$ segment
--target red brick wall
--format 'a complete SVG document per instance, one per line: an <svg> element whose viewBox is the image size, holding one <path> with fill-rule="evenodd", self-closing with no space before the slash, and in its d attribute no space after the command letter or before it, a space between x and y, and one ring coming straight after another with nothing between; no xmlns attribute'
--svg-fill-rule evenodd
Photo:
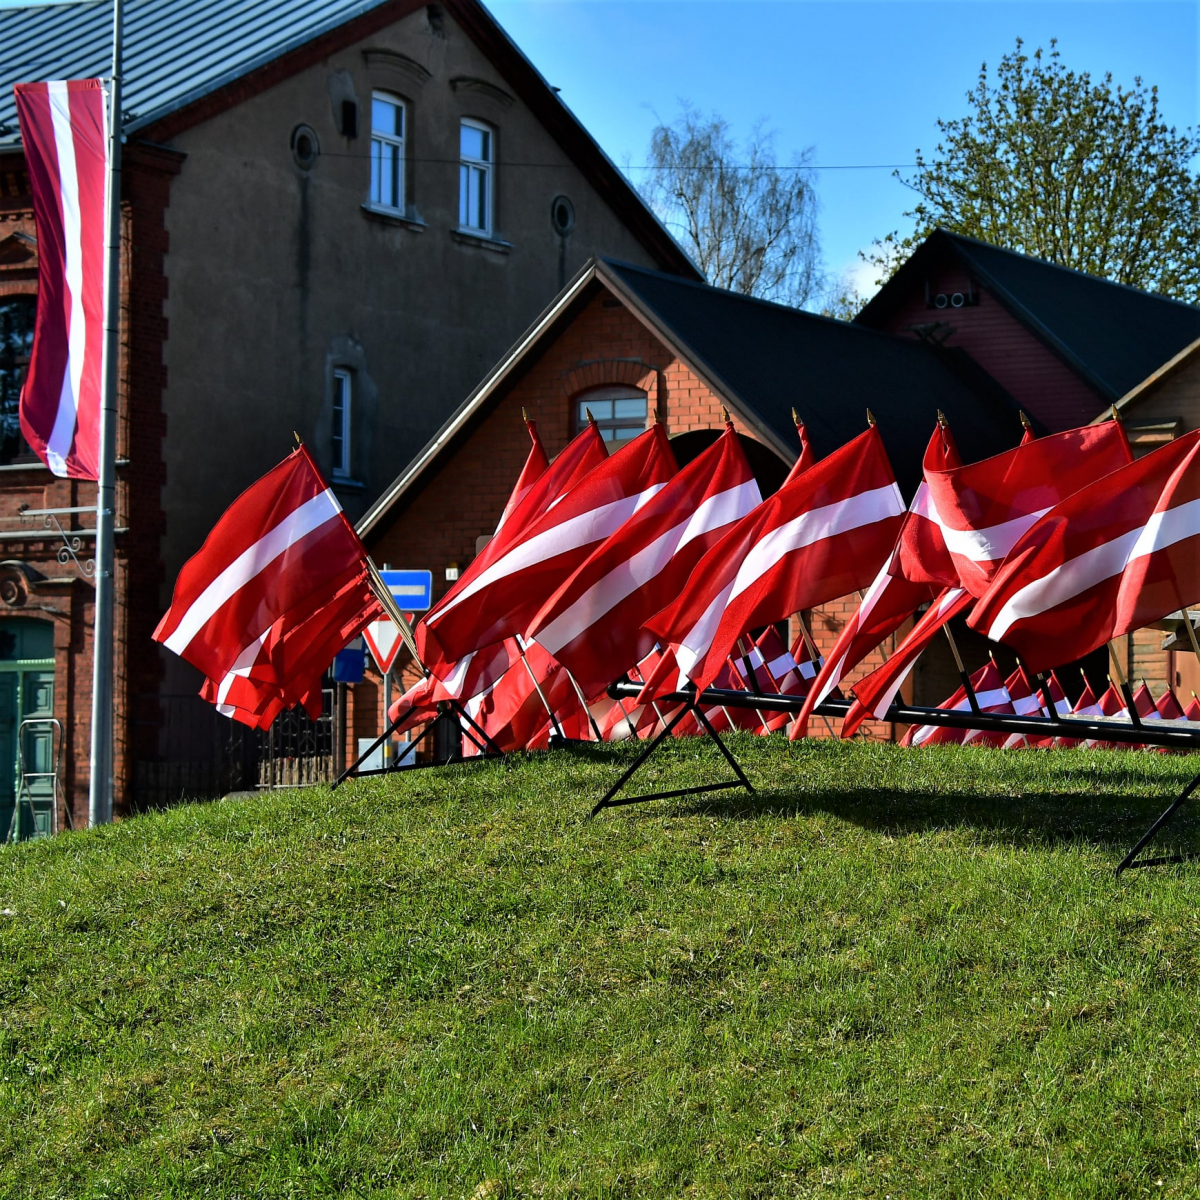
<svg viewBox="0 0 1200 1200"><path fill-rule="evenodd" d="M119 345L117 529L116 550L114 633L114 809L128 812L137 729L152 741L157 735L156 708L131 721L136 699L157 688L160 659L149 636L158 618L158 590L162 573L158 544L165 521L161 505L163 420L160 397L166 382L161 353L167 332L162 306L166 295L163 261L167 248L164 218L171 178L178 170L180 155L133 145L126 150L123 175L122 275ZM86 823L89 778L92 677L93 585L72 562L59 562L60 540L48 533L45 539L5 538L4 533L24 532L15 520L0 521L0 559L23 561L46 577L17 608L0 600L0 615L45 615L56 623L56 714L68 733L63 765L64 796L76 824ZM58 479L40 466L0 471L0 516L14 517L20 508L63 508L95 505L95 485ZM16 229L36 237L26 178L20 158L0 160L0 240ZM26 267L0 268L0 294L36 294L36 270ZM66 529L94 529L94 516L84 513L59 518ZM95 553L92 539L84 539L78 556L85 561Z"/></svg>
<svg viewBox="0 0 1200 1200"><path fill-rule="evenodd" d="M928 307L923 293L914 295L889 318L884 328L902 334L913 326L937 321L949 323L955 330L945 343L965 350L989 375L996 379L1021 406L1053 432L1089 423L1107 402L1093 390L989 292L980 289L962 268L948 267L929 280L930 295L972 291L978 305L939 309Z"/></svg>

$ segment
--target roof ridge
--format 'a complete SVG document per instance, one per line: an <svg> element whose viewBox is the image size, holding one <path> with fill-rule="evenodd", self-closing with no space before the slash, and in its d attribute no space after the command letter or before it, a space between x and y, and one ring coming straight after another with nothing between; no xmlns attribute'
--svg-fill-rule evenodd
<svg viewBox="0 0 1200 1200"><path fill-rule="evenodd" d="M974 245L1024 261L1067 273L1078 278L1130 292L1140 296L1169 303L1191 311L1200 311L1200 307L1157 292L1153 292L1085 271L1060 264L1044 258L949 230L940 226L935 230L958 244L967 243L964 252L970 254L968 247Z"/></svg>
<svg viewBox="0 0 1200 1200"><path fill-rule="evenodd" d="M694 280L606 256L599 256L597 260L607 266L657 278L672 285L685 285L696 289L714 293L742 302L777 310L795 316L809 319L835 326L841 329L851 329L891 341L898 341L904 344L920 344L918 339L906 335L859 324L855 320L848 321L758 297L719 287L702 280Z"/></svg>

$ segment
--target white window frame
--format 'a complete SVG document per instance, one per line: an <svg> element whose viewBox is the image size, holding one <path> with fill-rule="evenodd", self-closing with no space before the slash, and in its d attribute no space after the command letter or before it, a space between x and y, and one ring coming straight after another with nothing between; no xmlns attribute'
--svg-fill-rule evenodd
<svg viewBox="0 0 1200 1200"><path fill-rule="evenodd" d="M494 128L484 122L471 118L461 118L460 123L460 170L459 229L463 232L491 238L493 234L493 223L495 183L496 133ZM485 160L467 157L462 152L462 128L472 128L488 135L491 158ZM478 226L469 224L468 220L470 207L468 199L472 182L481 175L486 181L485 211L482 215L483 224Z"/></svg>
<svg viewBox="0 0 1200 1200"><path fill-rule="evenodd" d="M574 402L576 432L581 431L588 423L586 410L590 409L603 438L610 449L626 444L646 430L650 411L650 402L647 393L639 388L623 385L605 385L590 389L577 395ZM621 400L640 400L644 408L640 417L627 417L607 416L600 406L605 403L614 405ZM619 438L613 436L618 430L630 431L631 437Z"/></svg>
<svg viewBox="0 0 1200 1200"><path fill-rule="evenodd" d="M368 203L370 207L383 211L403 215L406 211L406 172L405 145L409 124L408 104L399 97L387 92L376 90L371 93L372 104L370 113L371 167L372 178L370 182ZM375 188L377 164L382 165L382 154L377 161L377 146L388 145L395 150L398 164L396 205L390 204L375 196ZM373 123L374 113L374 102L376 98L401 110L401 125L403 132L399 137L376 130ZM382 171L378 178L382 186Z"/></svg>
<svg viewBox="0 0 1200 1200"><path fill-rule="evenodd" d="M352 443L351 439L353 400L353 373L349 368L334 368L332 375L331 472L333 478L341 480L352 478L351 461Z"/></svg>

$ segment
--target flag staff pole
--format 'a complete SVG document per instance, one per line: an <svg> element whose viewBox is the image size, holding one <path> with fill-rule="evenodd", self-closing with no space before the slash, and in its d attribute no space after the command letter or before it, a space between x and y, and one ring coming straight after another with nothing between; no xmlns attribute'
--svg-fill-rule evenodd
<svg viewBox="0 0 1200 1200"><path fill-rule="evenodd" d="M113 793L113 681L115 474L120 307L120 223L122 127L121 87L123 22L123 0L113 0L113 47L108 120L108 182L106 193L105 328L99 438L100 446L96 510L95 584L89 809L89 826L111 822Z"/></svg>

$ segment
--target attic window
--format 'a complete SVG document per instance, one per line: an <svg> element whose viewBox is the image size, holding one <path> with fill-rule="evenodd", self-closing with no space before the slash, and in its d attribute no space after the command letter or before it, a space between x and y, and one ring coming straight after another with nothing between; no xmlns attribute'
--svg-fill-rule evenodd
<svg viewBox="0 0 1200 1200"><path fill-rule="evenodd" d="M645 430L648 411L647 395L635 388L610 386L593 389L578 396L576 400L576 429L580 431L587 425L589 410L610 450L615 449L640 435Z"/></svg>

